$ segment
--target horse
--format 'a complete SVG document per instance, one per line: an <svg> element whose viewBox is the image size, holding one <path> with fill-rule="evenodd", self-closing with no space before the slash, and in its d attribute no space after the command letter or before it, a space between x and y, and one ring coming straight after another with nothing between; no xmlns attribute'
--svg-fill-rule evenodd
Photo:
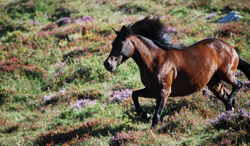
<svg viewBox="0 0 250 146"><path fill-rule="evenodd" d="M137 114L144 118L148 119L152 118L150 114L143 111L138 101L138 97L152 98L156 98L156 105L151 128L155 128L162 115L162 113L168 97L185 96L196 92L207 86L213 92L216 97L224 103L227 111L232 110L235 104L234 99L235 94L239 91L243 84L235 76L236 69L241 70L247 77L250 81L250 64L241 58L230 44L222 40L215 38L208 38L195 43L189 46L184 46L180 44L172 44L171 39L173 35L170 33L166 33L166 27L165 23L161 21L159 16L147 16L143 19L126 26L124 24L119 32L113 28L117 36L112 43L112 49L108 57L104 62L105 69L113 73L117 67L131 57L139 67L141 80L145 88L137 91L133 91L132 96L133 102L134 102ZM230 94L227 93L224 88L224 81L232 86L232 90Z"/></svg>

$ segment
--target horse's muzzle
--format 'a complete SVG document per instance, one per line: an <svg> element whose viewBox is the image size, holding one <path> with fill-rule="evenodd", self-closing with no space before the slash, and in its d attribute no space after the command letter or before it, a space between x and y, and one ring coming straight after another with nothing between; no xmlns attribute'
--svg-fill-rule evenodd
<svg viewBox="0 0 250 146"><path fill-rule="evenodd" d="M105 68L109 71L112 72L115 70L116 66L111 64L107 59L104 63Z"/></svg>

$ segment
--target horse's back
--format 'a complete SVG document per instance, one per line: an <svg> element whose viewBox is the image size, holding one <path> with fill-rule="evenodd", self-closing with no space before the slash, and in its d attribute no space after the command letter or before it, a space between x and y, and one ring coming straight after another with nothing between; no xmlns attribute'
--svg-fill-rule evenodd
<svg viewBox="0 0 250 146"><path fill-rule="evenodd" d="M186 47L185 49L187 54L184 53L187 58L189 57L191 58L186 60L188 60L196 58L199 59L199 62L197 62L203 66L204 64L201 63L210 64L216 63L218 69L225 67L224 65L229 63L227 62L233 62L238 59L238 55L233 46L226 42L222 40L215 38L207 38L209 39L205 39Z"/></svg>

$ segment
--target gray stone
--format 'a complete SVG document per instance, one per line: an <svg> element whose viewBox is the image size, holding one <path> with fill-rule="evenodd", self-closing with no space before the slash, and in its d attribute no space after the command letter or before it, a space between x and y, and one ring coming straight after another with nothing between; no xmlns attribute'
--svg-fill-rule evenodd
<svg viewBox="0 0 250 146"><path fill-rule="evenodd" d="M239 16L239 12L235 11L230 12L227 16L226 16L223 18L217 21L219 22L216 23L225 23L233 21L238 21L242 18L243 18L240 14Z"/></svg>

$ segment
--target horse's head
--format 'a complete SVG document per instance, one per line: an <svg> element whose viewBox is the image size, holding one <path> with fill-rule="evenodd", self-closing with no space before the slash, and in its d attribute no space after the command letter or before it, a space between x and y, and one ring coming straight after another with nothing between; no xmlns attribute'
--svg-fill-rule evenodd
<svg viewBox="0 0 250 146"><path fill-rule="evenodd" d="M107 59L105 60L104 65L107 70L113 72L116 68L117 66L121 64L133 55L134 51L135 50L133 45L129 39L127 38L131 35L131 31L128 27L124 26L123 26L121 30L122 31L116 31L116 30L112 28L115 32L117 35L115 39L112 44L112 49Z"/></svg>

